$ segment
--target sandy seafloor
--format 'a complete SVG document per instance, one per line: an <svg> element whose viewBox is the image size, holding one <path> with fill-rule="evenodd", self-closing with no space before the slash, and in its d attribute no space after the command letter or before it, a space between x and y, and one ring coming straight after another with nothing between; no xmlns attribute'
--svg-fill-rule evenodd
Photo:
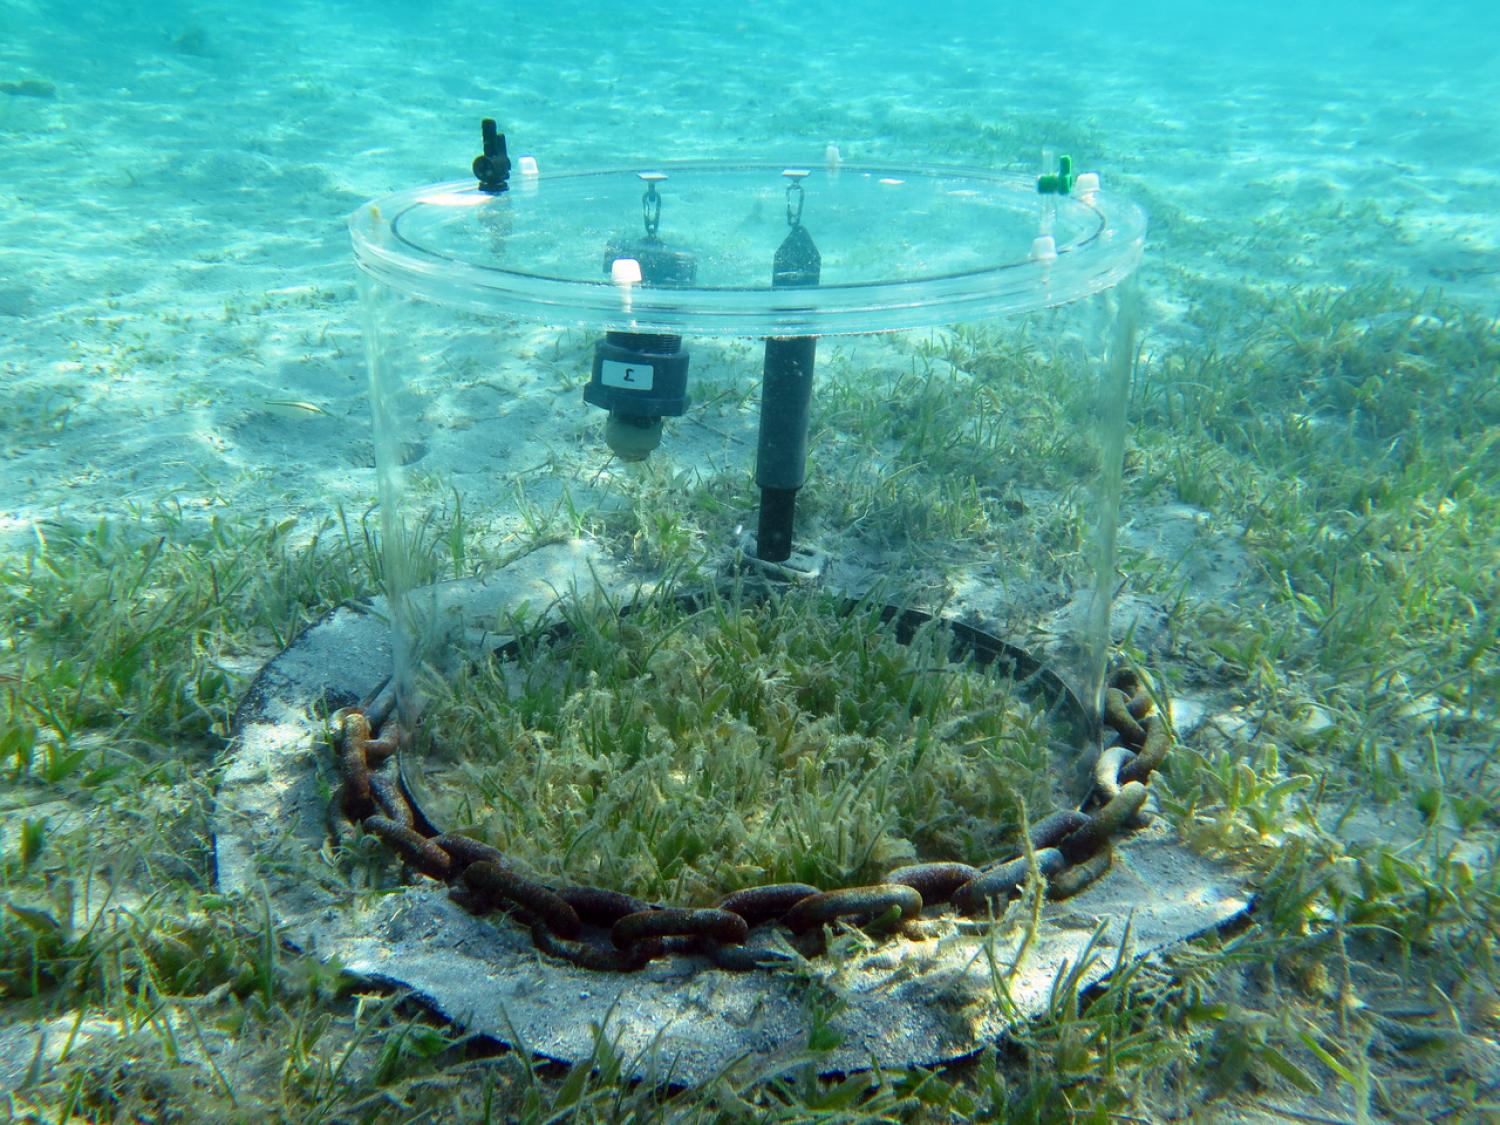
<svg viewBox="0 0 1500 1125"><path fill-rule="evenodd" d="M371 478L347 454L368 428L364 370L345 215L385 191L466 176L481 115L497 116L517 152L533 152L549 171L706 156L815 161L832 140L850 161L889 160L1029 169L1043 143L1071 153L1149 211L1147 340L1181 330L1183 309L1241 286L1338 283L1381 277L1493 308L1500 285L1500 86L1494 20L1477 5L1288 8L1285 19L1222 6L1181 26L1167 9L1134 28L1105 4L1041 14L976 4L935 11L900 4L871 19L858 7L789 3L512 7L285 4L78 7L9 0L0 10L0 81L42 83L43 96L0 94L5 173L0 179L0 395L0 528L11 541L39 517L106 513L169 496L304 511L372 495ZM312 400L332 416L291 417L266 409L266 399Z"/></svg>
<svg viewBox="0 0 1500 1125"><path fill-rule="evenodd" d="M366 375L346 216L364 200L399 188L465 177L486 114L550 172L706 156L816 162L832 141L848 160L963 164L1028 171L1044 143L1070 153L1149 212L1144 350L1193 339L1197 307L1234 308L1237 293L1385 280L1495 314L1500 296L1500 23L1484 4L1150 6L1131 23L1124 4L1075 6L750 3L492 5L325 3L77 6L0 0L0 137L0 551L25 551L40 520L128 519L164 499L192 510L320 516L339 503L361 512L374 498ZM553 424L577 467L579 432L600 422L526 367L542 333L516 358L496 357L492 393L459 428L484 427L520 467L547 460ZM445 441L442 431L411 435L431 448Z"/></svg>

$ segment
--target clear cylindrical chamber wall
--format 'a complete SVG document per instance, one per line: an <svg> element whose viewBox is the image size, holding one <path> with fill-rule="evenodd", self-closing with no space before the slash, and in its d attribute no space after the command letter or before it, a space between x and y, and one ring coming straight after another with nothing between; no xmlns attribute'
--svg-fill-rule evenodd
<svg viewBox="0 0 1500 1125"><path fill-rule="evenodd" d="M1110 642L1125 423L1136 314L1113 288L1135 271L1145 230L1139 212L1122 201L1068 200L1047 209L1059 254L1052 268L1030 259L1040 209L1025 179L914 169L809 186L804 214L833 286L794 290L771 288L771 256L787 230L779 183L769 170L730 166L720 194L712 165L668 177L661 230L696 255L696 276L746 284L626 291L633 311L671 306L670 326L690 356L687 413L663 420L661 446L637 463L615 458L603 437L605 413L582 401L599 337L620 327L617 292L601 282L609 247L636 235L635 177L616 172L540 188L535 200L585 199L592 215L579 231L528 231L527 196L494 207L455 184L408 192L365 207L353 218L371 385L378 531L404 710L419 710L423 674L441 674L458 654L514 628L497 607L480 621L443 592L497 570L539 543L566 543L610 561L627 581L646 587L669 571L712 581L757 525L756 461L764 337L723 332L725 324L775 324L773 335L818 335L806 482L796 497L796 541L829 556L828 582L855 594L883 582L888 597L976 618L1052 662L1085 700L1095 700ZM1009 242L980 256L947 242L976 214L1006 226ZM882 206L910 225L904 251L847 242L883 230ZM808 325L900 327L943 314L959 323L869 334L821 335ZM716 207L749 184L748 209L720 216ZM579 572L556 574L556 597L572 597ZM705 216L700 229L683 222L694 206ZM851 320L851 293L869 303ZM693 331L692 315L720 331ZM546 605L510 607L535 616ZM394 214L419 216L403 229Z"/></svg>
<svg viewBox="0 0 1500 1125"><path fill-rule="evenodd" d="M1134 321L1111 294L1020 317L937 330L820 339L813 385L807 478L797 497L796 541L829 555L828 582L856 593L883 584L886 597L974 618L1048 659L1086 701L1095 699L1109 647L1109 608L1118 583L1115 556ZM597 332L475 316L400 294L364 278L379 507L369 526L378 529L405 710L418 709L422 669L438 674L475 643L513 629L498 611L481 621L444 602L443 588L487 574L540 543L571 542L606 554L631 583L647 586L669 572L712 580L756 528L761 341L689 336L691 405L682 417L665 418L660 446L642 463L619 461L605 444L605 412L583 403ZM573 596L577 573L557 574L556 597ZM514 606L524 616L547 606Z"/></svg>

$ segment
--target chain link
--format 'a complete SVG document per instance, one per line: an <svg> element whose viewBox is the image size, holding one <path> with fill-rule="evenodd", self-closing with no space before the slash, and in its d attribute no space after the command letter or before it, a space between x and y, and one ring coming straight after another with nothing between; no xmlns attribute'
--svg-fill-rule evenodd
<svg viewBox="0 0 1500 1125"><path fill-rule="evenodd" d="M335 748L341 783L329 806L330 827L336 844L353 844L357 828L377 838L411 870L449 885L454 899L474 913L505 912L530 929L534 944L544 953L596 971L634 971L671 952L699 953L726 970L749 971L781 964L791 956L785 950L746 946L751 929L773 923L786 929L797 952L812 956L822 950L828 927L842 923L876 934L903 930L927 908L948 905L964 916L999 915L1036 871L1052 900L1075 895L1109 871L1114 843L1143 823L1149 776L1163 765L1172 736L1140 678L1128 670L1112 677L1106 691L1104 720L1120 740L1102 751L1094 768L1094 791L1082 810L1059 810L1032 825L1024 846L979 866L945 860L897 867L878 885L827 890L800 883L771 884L734 891L710 908L682 908L649 904L619 891L585 886L551 886L525 876L500 849L459 833L423 834L420 818L400 783L394 759L405 735L390 721L377 738L366 713L356 707L336 714ZM606 942L585 937L590 930L603 933Z"/></svg>
<svg viewBox="0 0 1500 1125"><path fill-rule="evenodd" d="M659 228L662 203L662 198L657 188L656 180L648 180L648 186L642 198L643 219L646 232L648 238L656 238Z"/></svg>
<svg viewBox="0 0 1500 1125"><path fill-rule="evenodd" d="M805 199L805 193L800 180L794 179L788 183L786 195L786 216L788 226L794 228L800 226Z"/></svg>

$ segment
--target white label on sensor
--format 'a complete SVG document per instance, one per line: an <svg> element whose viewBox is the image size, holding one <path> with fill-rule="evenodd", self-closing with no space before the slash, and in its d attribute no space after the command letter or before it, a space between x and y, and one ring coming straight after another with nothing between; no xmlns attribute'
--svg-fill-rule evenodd
<svg viewBox="0 0 1500 1125"><path fill-rule="evenodd" d="M654 368L649 365L631 364L604 359L601 364L600 381L604 386L634 390L648 391L653 390Z"/></svg>

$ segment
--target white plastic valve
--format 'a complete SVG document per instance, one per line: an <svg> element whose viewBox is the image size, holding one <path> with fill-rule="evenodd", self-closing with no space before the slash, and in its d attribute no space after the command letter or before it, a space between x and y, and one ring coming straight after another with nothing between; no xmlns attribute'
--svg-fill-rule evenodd
<svg viewBox="0 0 1500 1125"><path fill-rule="evenodd" d="M1033 239L1029 257L1035 261L1051 262L1057 258L1055 239L1049 235L1043 235Z"/></svg>
<svg viewBox="0 0 1500 1125"><path fill-rule="evenodd" d="M630 258L618 258L611 263L610 274L611 280L620 290L623 312L630 315L633 311L632 287L642 282L642 270L638 260Z"/></svg>
<svg viewBox="0 0 1500 1125"><path fill-rule="evenodd" d="M631 258L617 258L611 264L611 280L614 284L626 287L641 283L643 277L639 261Z"/></svg>
<svg viewBox="0 0 1500 1125"><path fill-rule="evenodd" d="M1093 172L1079 173L1075 178L1073 185L1073 194L1088 196L1097 193L1100 189L1100 182L1099 175Z"/></svg>

